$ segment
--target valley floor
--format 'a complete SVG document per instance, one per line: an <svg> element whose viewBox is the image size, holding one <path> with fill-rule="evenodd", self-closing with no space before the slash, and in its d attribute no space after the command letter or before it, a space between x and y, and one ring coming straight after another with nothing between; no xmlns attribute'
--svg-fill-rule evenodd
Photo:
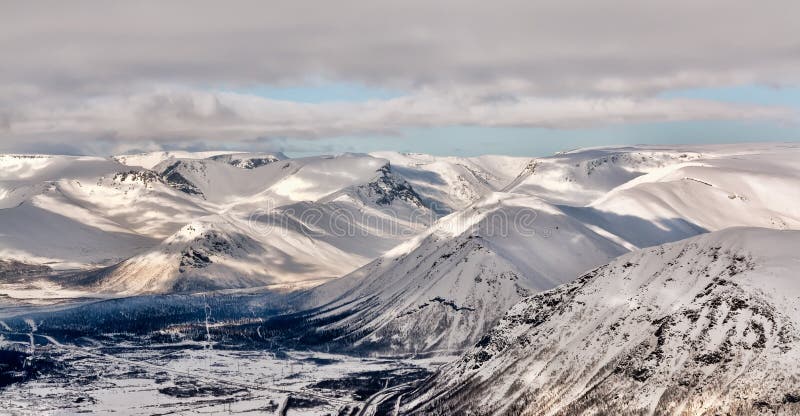
<svg viewBox="0 0 800 416"><path fill-rule="evenodd" d="M360 357L304 351L214 349L204 342L191 342L164 344L144 344L131 337L120 336L102 340L85 339L79 344L63 344L46 335L33 335L33 347L27 346L28 351L34 350L38 361L31 365L48 367L47 374L23 383L14 383L4 388L0 403L0 413L24 415L35 414L115 413L136 415L199 414L261 414L308 415L371 414L381 403L385 407L394 403L383 403L395 393L411 388L434 368L452 357L439 357L435 359ZM8 341L29 339L31 335L4 331L1 335Z"/></svg>

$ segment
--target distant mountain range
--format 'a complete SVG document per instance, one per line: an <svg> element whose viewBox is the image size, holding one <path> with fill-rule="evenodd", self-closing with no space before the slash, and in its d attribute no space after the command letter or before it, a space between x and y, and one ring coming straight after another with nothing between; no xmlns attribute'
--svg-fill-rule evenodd
<svg viewBox="0 0 800 416"><path fill-rule="evenodd" d="M277 283L318 282L344 275L304 296L301 305L358 309L356 329L370 332L364 341L390 349L411 350L459 349L470 343L521 297L570 281L577 273L605 262L625 252L732 226L795 228L800 224L798 147L787 145L685 147L641 147L584 149L536 159L493 156L462 158L386 152L291 159L282 154L213 152L161 152L103 158L38 155L0 155L0 258L36 268L51 267L51 280L92 293L118 294L157 293L261 286ZM436 321L443 331L426 331L428 323ZM422 330L412 323L426 322Z"/></svg>

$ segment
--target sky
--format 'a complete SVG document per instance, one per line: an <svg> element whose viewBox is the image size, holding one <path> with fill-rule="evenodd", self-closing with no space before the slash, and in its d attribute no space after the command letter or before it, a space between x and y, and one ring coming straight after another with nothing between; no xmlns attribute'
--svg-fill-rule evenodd
<svg viewBox="0 0 800 416"><path fill-rule="evenodd" d="M0 152L91 154L102 155L166 149L283 151L291 155L388 150L458 155L503 154L536 156L578 147L624 144L710 143L800 140L800 1L692 1L650 2L621 0L581 1L336 1L169 1L106 2L104 1L0 1Z"/></svg>

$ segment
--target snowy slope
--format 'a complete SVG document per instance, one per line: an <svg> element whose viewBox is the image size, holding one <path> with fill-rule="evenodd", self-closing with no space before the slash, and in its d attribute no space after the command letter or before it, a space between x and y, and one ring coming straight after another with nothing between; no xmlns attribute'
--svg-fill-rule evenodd
<svg viewBox="0 0 800 416"><path fill-rule="evenodd" d="M197 195L209 201L219 204L234 204L270 201L274 207L290 202L308 201L314 202L345 188L368 183L376 178L376 172L387 164L386 160L363 155L345 154L334 157L324 156L285 160L278 163L270 163L251 169L243 169L221 158L201 159L168 159L155 166L153 170L161 175L177 189L189 194Z"/></svg>
<svg viewBox="0 0 800 416"><path fill-rule="evenodd" d="M393 174L387 161L364 155L345 155L334 157L318 157L280 161L244 169L227 159L170 159L153 168L174 188L215 208L222 217L202 218L221 234L246 237L252 247L245 253L223 253L211 261L213 265L192 272L180 267L181 253L192 250L192 246L207 239L206 234L194 237L188 247L181 246L176 251L173 240L181 240L186 227L153 250L122 263L103 278L102 289L130 293L254 286L334 278L348 273L393 247L405 238L423 231L432 220L432 215L407 183ZM150 282L142 282L141 275L151 276ZM205 228L190 223L189 228Z"/></svg>
<svg viewBox="0 0 800 416"><path fill-rule="evenodd" d="M506 190L510 192L532 194L558 205L563 211L598 231L616 236L621 244L631 249L651 246L733 226L752 226L785 229L797 228L800 224L800 212L795 201L800 200L800 147L794 144L743 144L739 145L678 146L671 147L653 146L582 149L535 160L525 170Z"/></svg>
<svg viewBox="0 0 800 416"><path fill-rule="evenodd" d="M423 231L430 221L430 215L409 185L393 175L386 161L366 156L344 155L337 158L322 157L288 161L274 166L262 166L248 171L216 160L171 160L165 163L176 168L161 173L168 182L176 180L175 173L180 172L182 184L197 184L203 198L222 201L220 214L201 218L188 224L148 252L136 256L102 273L97 284L100 290L123 293L163 292L258 286L335 278L348 273L391 248L407 237ZM294 183L298 192L284 194L286 181ZM201 267L187 267L185 263L196 256ZM311 199L302 202L301 195ZM299 183L305 186L303 195Z"/></svg>
<svg viewBox="0 0 800 416"><path fill-rule="evenodd" d="M652 237L656 234L642 229L655 226L673 235L673 240L697 234L697 229L712 231L732 226L751 226L781 229L796 229L800 227L800 163L800 149L794 147L765 149L742 149L741 153L710 156L691 162L676 164L656 170L618 187L583 209L571 211L574 215L604 228L638 247L650 246L659 242Z"/></svg>
<svg viewBox="0 0 800 416"><path fill-rule="evenodd" d="M87 267L111 264L128 257L152 245L181 226L182 217L188 217L202 211L193 202L184 200L179 194L146 171L134 170L109 159L101 158L58 156L21 156L7 155L1 157L0 200L0 257L17 259L25 262L49 264L57 268Z"/></svg>
<svg viewBox="0 0 800 416"><path fill-rule="evenodd" d="M458 350L472 343L513 304L527 294L550 288L564 282L567 277L603 263L626 251L621 246L593 232L550 205L535 198L509 194L495 193L459 212L442 219L427 232L395 248L385 255L351 274L313 289L302 297L307 307L324 305L325 315L346 314L350 316L322 329L349 328L344 338L358 338L354 346L398 352L420 351Z"/></svg>
<svg viewBox="0 0 800 416"><path fill-rule="evenodd" d="M196 220L188 224L150 250L93 275L93 287L99 291L123 294L177 292L262 286L278 283L288 283L334 277L358 266L350 255L325 242L315 242L313 251L307 250L307 245L299 244L292 238L265 238L248 230L232 219L219 216L211 216Z"/></svg>
<svg viewBox="0 0 800 416"><path fill-rule="evenodd" d="M142 167L148 169L152 169L165 161L177 159L208 159L220 161L244 169L251 169L268 164L273 162L287 159L287 156L280 152L263 153L263 152L250 153L231 151L202 151L198 152L182 151L159 151L153 152L114 156L113 159L124 165L135 167Z"/></svg>
<svg viewBox="0 0 800 416"><path fill-rule="evenodd" d="M0 155L0 208L7 208L17 206L30 197L50 188L54 182L66 178L87 182L104 175L120 170L128 170L123 166L117 163L103 158L41 155Z"/></svg>
<svg viewBox="0 0 800 416"><path fill-rule="evenodd" d="M218 280L220 288L335 277L348 273L427 227L435 218L407 182L393 173L387 161L360 154L285 160L283 155L237 154L191 159L177 159L171 154L151 170L121 165L116 159L60 156L3 156L0 187L0 258L53 266L58 269L107 267L123 261L108 277L113 282L101 287L129 292L169 290L189 274L175 275L179 263L168 248L183 229L199 221L224 234L245 236L265 254L247 257L249 272L237 278L232 275L242 268L236 265L223 272L220 262L193 275Z"/></svg>
<svg viewBox="0 0 800 416"><path fill-rule="evenodd" d="M170 159L205 159L223 155L233 154L238 152L230 151L203 151L199 152L183 151L158 151L124 155L117 155L112 158L122 164L133 167L142 167L148 169L152 169L158 164Z"/></svg>
<svg viewBox="0 0 800 416"><path fill-rule="evenodd" d="M162 174L180 190L189 183L194 191L188 192L218 207L218 211L238 222L258 239L262 236L271 245L290 244L310 255L319 250L319 246L331 245L342 250L339 263L349 265L362 265L409 237L423 231L435 218L408 183L396 175L386 160L363 155L346 154L335 157L327 156L287 160L248 170L211 160L180 160L167 162ZM319 260L323 268L314 270L328 270L317 277L333 277L350 272L353 268L344 270L335 262Z"/></svg>
<svg viewBox="0 0 800 416"><path fill-rule="evenodd" d="M514 181L506 187L505 191L535 195L554 203L573 205L584 205L604 196L607 192L640 176L665 167L698 159L704 156L698 149L643 147L593 148L562 152L550 157L536 159L530 162Z"/></svg>
<svg viewBox="0 0 800 416"><path fill-rule="evenodd" d="M217 155L209 157L210 159L224 162L233 166L245 169L253 169L271 163L288 159L283 153L278 152L274 153L238 153Z"/></svg>
<svg viewBox="0 0 800 416"><path fill-rule="evenodd" d="M462 358L448 365L405 405L406 414L653 414L751 414L798 413L800 405L800 282L797 277L800 260L795 248L800 244L800 232L749 228L733 228L669 244L630 253L569 283L520 302Z"/></svg>
<svg viewBox="0 0 800 416"><path fill-rule="evenodd" d="M528 158L490 155L470 158L434 156L416 153L374 152L370 155L389 160L397 173L409 182L425 201L430 201L438 212L450 213L463 208L489 194L501 190L509 185L532 160Z"/></svg>

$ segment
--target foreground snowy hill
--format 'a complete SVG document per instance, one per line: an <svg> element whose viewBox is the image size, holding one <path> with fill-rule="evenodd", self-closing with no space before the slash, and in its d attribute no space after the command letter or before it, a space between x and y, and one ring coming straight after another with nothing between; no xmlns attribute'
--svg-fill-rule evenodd
<svg viewBox="0 0 800 416"><path fill-rule="evenodd" d="M352 346L399 352L414 351L459 350L472 343L512 305L524 296L564 283L564 279L616 257L627 251L611 240L592 231L552 206L536 198L511 194L495 193L459 212L442 219L427 232L411 240L351 274L314 289L302 297L306 307L324 304L325 312L317 318L341 314L347 315L346 319L335 322L321 330L348 328L341 338L358 339Z"/></svg>
<svg viewBox="0 0 800 416"><path fill-rule="evenodd" d="M574 414L595 413L626 414L724 414L782 413L794 414L800 411L800 303L800 282L797 277L800 260L795 248L800 244L800 232L747 228L733 228L669 244L630 253L569 283L527 299L514 306L500 323L458 361L448 365L404 406L408 414Z"/></svg>

